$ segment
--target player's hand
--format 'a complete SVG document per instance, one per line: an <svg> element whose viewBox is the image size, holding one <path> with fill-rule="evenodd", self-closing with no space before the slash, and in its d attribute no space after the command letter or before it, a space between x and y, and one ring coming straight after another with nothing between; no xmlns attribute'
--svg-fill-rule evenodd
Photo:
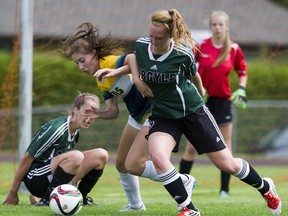
<svg viewBox="0 0 288 216"><path fill-rule="evenodd" d="M4 200L3 205L18 205L19 201L19 198L17 193L15 193L9 192L7 196L5 202Z"/></svg>
<svg viewBox="0 0 288 216"><path fill-rule="evenodd" d="M230 98L230 99L233 103L235 106L236 107L242 109L246 109L247 107L247 102L246 91L244 87L240 86L239 89L234 92L233 93L231 97Z"/></svg>
<svg viewBox="0 0 288 216"><path fill-rule="evenodd" d="M138 89L144 97L154 97L153 93L152 91L144 81L140 80L138 81L136 81L135 84L136 85Z"/></svg>
<svg viewBox="0 0 288 216"><path fill-rule="evenodd" d="M204 89L204 93L203 98L204 102L207 103L208 99L209 96L207 91Z"/></svg>
<svg viewBox="0 0 288 216"><path fill-rule="evenodd" d="M31 194L29 194L29 198L30 202L31 205L35 205L37 202L36 198Z"/></svg>
<svg viewBox="0 0 288 216"><path fill-rule="evenodd" d="M99 69L93 76L97 78L100 82L103 78L107 78L117 76L115 69L107 68L101 68L103 69Z"/></svg>
<svg viewBox="0 0 288 216"><path fill-rule="evenodd" d="M91 106L91 107L86 108L84 111L84 116L86 117L90 117L92 119L96 119L100 117L100 113L99 109Z"/></svg>

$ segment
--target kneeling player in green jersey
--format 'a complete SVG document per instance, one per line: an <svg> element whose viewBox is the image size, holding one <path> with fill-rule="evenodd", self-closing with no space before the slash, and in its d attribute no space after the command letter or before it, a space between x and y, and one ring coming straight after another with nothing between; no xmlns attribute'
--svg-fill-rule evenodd
<svg viewBox="0 0 288 216"><path fill-rule="evenodd" d="M81 152L77 150L72 150L79 140L79 128L89 128L96 117L91 118L89 110L99 110L100 105L100 101L98 97L92 94L86 93L78 95L75 100L73 109L67 116L63 116L49 121L42 125L42 126L33 137L31 142L21 160L17 170L10 190L3 204L8 205L17 205L19 202L18 192L21 182L23 181L29 192L34 196L41 198L39 202L34 205L39 206L48 206L50 193L58 185L70 183L77 186L83 196L83 205L89 205L93 204L93 200L87 196L103 173L103 170L108 160L108 152L101 148L97 148Z"/></svg>

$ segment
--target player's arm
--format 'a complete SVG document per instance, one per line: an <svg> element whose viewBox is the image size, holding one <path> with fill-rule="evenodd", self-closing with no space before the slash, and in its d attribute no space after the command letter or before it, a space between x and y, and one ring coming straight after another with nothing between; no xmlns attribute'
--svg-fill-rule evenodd
<svg viewBox="0 0 288 216"><path fill-rule="evenodd" d="M132 75L134 82L143 82L140 79L140 75L137 63L136 58L134 54L128 54L126 57L125 62L127 62L131 70L132 74Z"/></svg>
<svg viewBox="0 0 288 216"><path fill-rule="evenodd" d="M239 76L238 81L238 86L240 86L246 89L247 82L248 78L247 74L246 76Z"/></svg>
<svg viewBox="0 0 288 216"><path fill-rule="evenodd" d="M29 170L33 161L36 159L32 156L27 152L26 152L24 156L22 158L19 165L15 175L13 181L12 185L8 194L5 201L2 203L5 205L17 205L19 202L18 191L21 183L23 179Z"/></svg>
<svg viewBox="0 0 288 216"><path fill-rule="evenodd" d="M128 54L125 60L127 59L127 61L132 73L133 80L138 89L141 93L144 96L148 97L152 97L154 96L152 91L145 82L140 79L140 75L138 65L136 60L136 56L133 54Z"/></svg>
<svg viewBox="0 0 288 216"><path fill-rule="evenodd" d="M239 45L236 53L235 62L234 68L238 75L238 89L232 93L230 99L236 107L241 109L245 109L247 108L247 104L246 87L248 77L247 72L247 65L242 51Z"/></svg>
<svg viewBox="0 0 288 216"><path fill-rule="evenodd" d="M95 77L99 80L104 79L102 78L107 78L111 77L118 76L126 74L130 74L131 72L130 67L128 65L124 65L124 66L115 69L107 68L103 68L98 70L94 75L94 77Z"/></svg>
<svg viewBox="0 0 288 216"><path fill-rule="evenodd" d="M205 94L205 90L202 84L202 81L200 76L198 72L197 71L195 75L191 77L191 81L193 82L197 89L200 95L204 98Z"/></svg>
<svg viewBox="0 0 288 216"><path fill-rule="evenodd" d="M106 109L102 111L98 111L98 118L105 119L113 119L117 118L119 114L119 110L117 98L116 97L112 97L106 100L105 99Z"/></svg>

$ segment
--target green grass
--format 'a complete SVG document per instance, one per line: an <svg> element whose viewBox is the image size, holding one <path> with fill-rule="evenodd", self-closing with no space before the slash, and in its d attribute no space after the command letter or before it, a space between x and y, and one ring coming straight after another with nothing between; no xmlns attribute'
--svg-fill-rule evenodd
<svg viewBox="0 0 288 216"><path fill-rule="evenodd" d="M220 215L235 216L261 216L270 215L265 203L257 191L233 177L231 178L230 193L229 199L221 199L218 197L219 183L219 172L214 166L197 164L197 161L192 173L197 178L197 185L193 193L193 202L195 206L201 210L201 216L216 216ZM91 207L83 207L79 214L80 215L125 215L132 216L136 215L173 216L177 216L176 204L161 184L147 179L140 178L141 192L142 198L146 205L147 211L143 212L138 212L120 213L119 209L127 203L124 193L121 188L116 170L113 164L109 163L104 172L102 177L93 190L89 195L100 205ZM265 166L257 166L255 167L261 176L268 176L274 179L279 194L282 198L283 207L282 211L282 215L287 215L287 196L288 186L287 167ZM0 205L0 216L6 216L42 215L53 216L53 214L48 207L39 208L29 205L28 195L20 193L20 204L17 206L6 206ZM0 196L1 204L5 199L8 191L14 174L15 168L15 164L1 162L0 165L1 174L0 179Z"/></svg>

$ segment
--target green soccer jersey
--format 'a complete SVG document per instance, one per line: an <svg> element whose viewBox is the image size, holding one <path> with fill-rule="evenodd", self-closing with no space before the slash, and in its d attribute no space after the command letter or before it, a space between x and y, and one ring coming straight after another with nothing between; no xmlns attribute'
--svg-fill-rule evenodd
<svg viewBox="0 0 288 216"><path fill-rule="evenodd" d="M36 158L32 164L31 169L43 166L43 163L49 161L56 156L65 152L69 151L74 148L74 147L78 141L79 137L79 133L77 130L72 138L70 134L69 129L69 118L72 116L62 116L64 117L57 118L49 121L42 126L33 137L31 142L29 146L26 151L32 156Z"/></svg>
<svg viewBox="0 0 288 216"><path fill-rule="evenodd" d="M170 50L162 56L154 56L151 50L150 38L146 37L144 38L140 38L136 41L135 48L135 53L142 80L146 82L151 89L155 97L149 99L152 105L152 112L153 116L161 118L177 119L188 115L194 112L204 104L203 100L194 84L189 79L196 74L196 70L195 57L191 49L182 45L174 46L174 42L172 40L172 45Z"/></svg>

